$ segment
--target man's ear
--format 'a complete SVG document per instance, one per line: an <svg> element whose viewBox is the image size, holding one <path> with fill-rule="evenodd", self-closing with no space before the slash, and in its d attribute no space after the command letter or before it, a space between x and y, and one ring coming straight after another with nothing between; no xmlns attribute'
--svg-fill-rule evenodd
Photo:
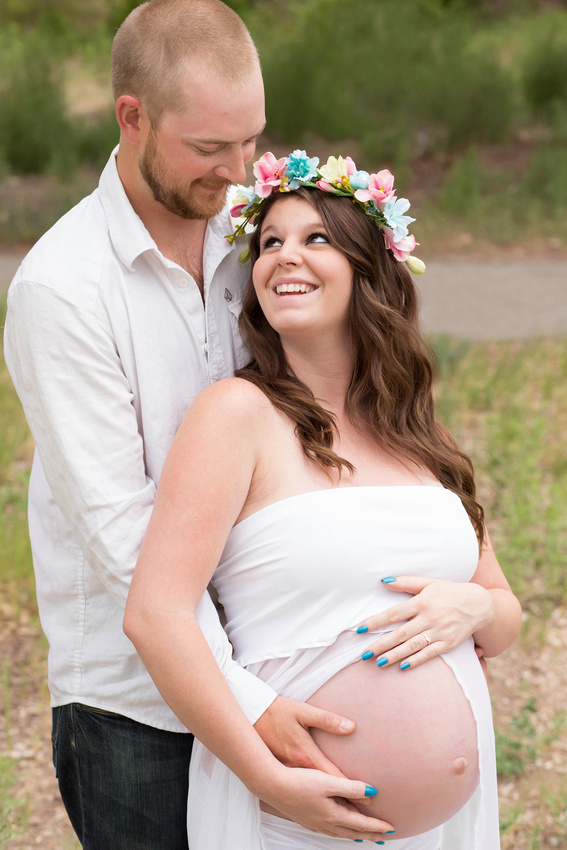
<svg viewBox="0 0 567 850"><path fill-rule="evenodd" d="M138 145L140 141L141 129L141 125L148 120L145 110L140 100L134 96L130 95L121 95L116 102L115 109L117 121L122 135L132 144Z"/></svg>

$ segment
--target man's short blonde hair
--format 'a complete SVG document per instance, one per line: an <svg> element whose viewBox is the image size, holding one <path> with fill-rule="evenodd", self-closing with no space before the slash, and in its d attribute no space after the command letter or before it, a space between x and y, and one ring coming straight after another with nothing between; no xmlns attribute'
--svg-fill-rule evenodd
<svg viewBox="0 0 567 850"><path fill-rule="evenodd" d="M183 94L181 82L190 64L202 67L216 81L236 86L258 67L258 55L250 34L241 18L221 0L149 0L133 10L120 27L113 42L111 62L113 95L115 99L127 94L137 97L145 106L153 126L157 126L165 111L180 111L183 106Z"/></svg>

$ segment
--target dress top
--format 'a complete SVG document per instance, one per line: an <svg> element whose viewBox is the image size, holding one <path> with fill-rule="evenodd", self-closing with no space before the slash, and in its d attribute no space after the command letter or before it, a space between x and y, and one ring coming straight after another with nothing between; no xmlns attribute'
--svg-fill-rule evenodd
<svg viewBox="0 0 567 850"><path fill-rule="evenodd" d="M364 619L409 596L402 594L394 600L380 579L387 576L405 575L468 582L476 570L479 556L477 537L459 496L440 486L400 486L342 487L305 493L276 502L241 521L231 531L213 579L227 618L226 630L241 666L272 658L285 658L298 650L330 645L342 631L354 629Z"/></svg>
<svg viewBox="0 0 567 850"><path fill-rule="evenodd" d="M213 579L227 617L227 629L234 647L236 660L283 697L304 702L343 668L359 660L363 651L395 624L360 637L355 630L362 620L385 611L410 596L390 593L380 578L405 575L467 583L476 571L479 555L476 534L459 497L438 485L400 486L341 487L300 494L272 504L241 521L232 529ZM190 767L188 832L191 850L271 850L286 848L327 850L352 847L351 839L331 838L260 811L259 801L228 768L196 739ZM471 799L456 815L437 829L405 839L388 838L388 849L397 850L496 850L500 847L494 736L489 691L471 638L441 656L452 671L470 706L476 723L480 782Z"/></svg>

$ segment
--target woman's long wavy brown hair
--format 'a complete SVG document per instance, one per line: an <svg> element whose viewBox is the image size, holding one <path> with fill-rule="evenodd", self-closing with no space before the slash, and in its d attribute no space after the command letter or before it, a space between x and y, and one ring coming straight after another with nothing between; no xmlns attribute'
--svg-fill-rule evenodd
<svg viewBox="0 0 567 850"><path fill-rule="evenodd" d="M346 409L353 424L373 436L378 444L392 455L414 461L461 498L474 527L481 547L484 539L484 509L475 501L475 485L472 463L435 417L432 389L434 377L434 356L419 330L417 293L409 271L386 247L382 234L361 209L349 199L302 187L291 194L275 193L264 202L255 222L257 226L250 243L252 264L258 259L263 221L274 203L282 203L289 197L302 197L314 206L323 221L330 243L349 259L353 272L350 326L355 354L355 364L346 399ZM240 323L242 337L251 354L250 362L235 374L258 386L276 407L295 423L295 432L306 455L325 471L347 469L352 472L354 466L333 451L333 436L336 430L335 418L318 403L310 389L294 375L287 362L279 336L266 320L250 281L244 300Z"/></svg>

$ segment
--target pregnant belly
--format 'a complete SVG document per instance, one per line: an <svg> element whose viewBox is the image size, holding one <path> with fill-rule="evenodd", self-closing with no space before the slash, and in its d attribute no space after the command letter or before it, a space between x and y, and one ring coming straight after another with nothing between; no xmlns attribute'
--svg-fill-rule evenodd
<svg viewBox="0 0 567 850"><path fill-rule="evenodd" d="M394 825L397 839L422 833L446 821L466 803L478 785L479 775L476 725L471 708L450 667L439 657L420 667L403 672L396 666L378 670L375 663L359 661L338 672L307 701L313 705L339 713L355 721L357 730L349 736L340 737L313 729L312 734L322 751L349 777L365 781L379 790L370 807L361 807L362 812L385 819Z"/></svg>

